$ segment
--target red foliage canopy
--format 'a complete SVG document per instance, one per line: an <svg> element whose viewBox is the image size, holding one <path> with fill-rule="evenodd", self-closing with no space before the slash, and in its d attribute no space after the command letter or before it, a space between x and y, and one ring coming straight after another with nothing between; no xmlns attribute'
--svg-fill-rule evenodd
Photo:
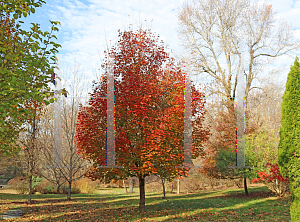
<svg viewBox="0 0 300 222"><path fill-rule="evenodd" d="M119 32L120 39L117 45L110 50L109 55L113 57L115 108L115 155L116 165L124 168L98 168L106 165L106 144L107 102L105 98L107 94L107 71L98 83L94 83L94 90L91 96L95 99L90 99L87 107L81 107L78 118L76 140L78 150L85 158L94 162L87 175L91 178L96 179L102 178L108 181L112 179L121 179L130 176L144 177L156 172L166 179L187 175L188 169L175 167L182 165L184 160L184 117L185 101L184 97L185 81L184 73L171 57L165 52L163 43L158 44L158 40L151 32L139 30L135 33L131 31ZM204 119L204 94L192 87L192 95L199 98L192 101L193 131L193 158L204 155L203 144L208 138L209 133L201 127ZM103 66L107 70L109 64L107 58Z"/></svg>

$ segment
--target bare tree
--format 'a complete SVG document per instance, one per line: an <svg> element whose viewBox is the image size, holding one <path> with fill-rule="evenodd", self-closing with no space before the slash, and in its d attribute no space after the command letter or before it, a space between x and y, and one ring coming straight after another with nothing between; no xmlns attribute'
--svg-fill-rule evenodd
<svg viewBox="0 0 300 222"><path fill-rule="evenodd" d="M25 160L24 167L26 170L27 177L29 184L28 203L30 204L32 203L31 196L32 192L32 188L33 176L38 175L38 167L40 160L39 156L42 145L39 140L40 128L41 130L40 124L40 120L43 116L44 108L42 104L35 100L30 100L25 102L24 106L28 107L32 113L32 117L24 117L26 120L26 130L22 131L19 136L18 143L23 147L21 151L21 155L23 155L23 160Z"/></svg>
<svg viewBox="0 0 300 222"><path fill-rule="evenodd" d="M79 154L77 154L78 151L76 147L75 141L77 117L78 115L80 100L83 95L83 91L85 87L81 80L86 78L83 76L78 74L79 70L79 66L74 65L73 78L70 82L68 80L67 83L71 89L71 95L69 99L65 98L63 99L62 118L63 150L62 168L60 168L60 171L68 183L69 184L68 195L67 199L71 201L71 193L72 183L77 180L83 177L87 169L90 165L90 162L86 160Z"/></svg>
<svg viewBox="0 0 300 222"><path fill-rule="evenodd" d="M44 119L45 127L47 122L51 124L44 129L50 129L44 131L44 144L48 144L43 151L43 156L46 163L40 170L42 176L57 185L57 191L59 194L59 187L66 182L68 183L68 195L67 200L71 200L72 183L77 180L81 179L84 175L90 163L82 158L80 154L77 154L78 151L74 142L76 130L77 114L78 116L79 105L82 101L83 91L85 89L82 79L86 79L81 75L79 75L79 66L76 66L76 59L71 79L66 80L64 87L70 90L70 96L64 92L64 97L60 98L62 105L61 110L54 110L53 105L49 111L49 117ZM56 135L61 137L62 143L57 145L62 146L61 155L55 146L54 135L54 115L61 115L62 119L61 118L62 135Z"/></svg>
<svg viewBox="0 0 300 222"><path fill-rule="evenodd" d="M180 24L180 35L183 40L183 45L191 52L195 55L192 62L198 73L208 74L214 81L214 87L209 88L210 95L216 94L228 97L235 97L237 82L237 77L234 70L239 70L241 64L232 56L232 53L240 53L250 55L246 67L249 71L245 71L246 79L245 97L247 110L249 92L253 89L259 87L252 87L253 80L258 79L258 74L262 71L266 64L273 62L272 58L278 57L300 48L300 40L294 40L293 32L291 28L286 22L282 21L277 22L271 5L254 3L251 3L247 0L194 0L190 3L184 3L178 15ZM221 64L223 60L226 64Z"/></svg>
<svg viewBox="0 0 300 222"><path fill-rule="evenodd" d="M54 154L55 150L54 145L54 130L53 121L54 109L52 104L47 106L47 110L42 120L41 120L43 128L43 130L41 138L41 143L43 144L43 148L41 151L41 159L43 163L43 164L40 165L39 170L39 176L40 176L46 179L50 182L56 184L57 191L56 189L57 194L60 194L60 188L66 181L58 167L57 167L53 164L54 162Z"/></svg>
<svg viewBox="0 0 300 222"><path fill-rule="evenodd" d="M68 194L68 200L71 200L71 194L72 182L73 182L83 177L90 163L82 158L80 154L77 154L78 151L74 142L76 129L76 124L78 109L78 103L76 103L75 98L72 97L71 106L65 106L63 109L63 136L65 143L64 145L62 165L63 166L60 170L63 176L67 181L69 185Z"/></svg>
<svg viewBox="0 0 300 222"><path fill-rule="evenodd" d="M269 129L269 132L273 132L279 139L279 132L281 124L281 105L284 88L284 85L281 83L275 83L274 81L266 79L263 86L263 90L254 90L252 94L250 95L249 100L249 107L252 111L255 117L254 119L259 125L264 126L265 129Z"/></svg>

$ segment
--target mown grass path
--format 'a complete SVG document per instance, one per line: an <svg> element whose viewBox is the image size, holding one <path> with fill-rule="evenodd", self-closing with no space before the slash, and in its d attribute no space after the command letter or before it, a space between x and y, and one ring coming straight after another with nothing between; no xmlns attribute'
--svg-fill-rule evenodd
<svg viewBox="0 0 300 222"><path fill-rule="evenodd" d="M157 193L146 193L146 213L138 213L139 193L124 194L122 189L118 189L108 188L97 190L95 194L80 194L72 195L74 200L66 201L66 195L33 195L34 204L30 205L26 204L27 195L11 194L4 194L0 193L0 214L12 209L22 209L24 215L12 221L117 221L186 221L240 221L244 222L261 221L290 221L289 211L290 199L289 195L283 198L277 198L264 186L260 187L249 187L249 198L244 195L243 189L233 189L210 191L204 191L192 194L167 194L167 199L161 199L162 195Z"/></svg>

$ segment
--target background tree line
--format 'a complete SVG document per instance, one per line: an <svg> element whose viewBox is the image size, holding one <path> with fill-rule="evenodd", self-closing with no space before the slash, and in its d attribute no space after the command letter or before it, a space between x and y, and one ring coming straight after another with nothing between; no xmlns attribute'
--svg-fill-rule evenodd
<svg viewBox="0 0 300 222"><path fill-rule="evenodd" d="M254 166L253 170L228 170L227 166L233 164L235 160L235 113L233 103L229 100L224 100L221 105L206 106L206 116L203 120L210 126L211 136L209 142L203 145L206 151L200 172L208 177L222 179L244 177L253 179L259 171L267 171L265 167L268 163L275 165L279 163L284 175L292 179L293 210L297 201L297 175L287 171L284 165L291 164L288 159L297 161L298 146L294 150L280 151L280 159L278 163L278 143L281 150L287 149L287 141L284 128L279 132L282 122L292 124L296 134L297 118L287 121L287 110L281 116L281 111L288 109L291 104L281 107L283 86L274 81L265 82L281 70L273 70L265 76L260 76L265 70L266 65L273 63L275 58L286 55L300 48L300 40L295 40L291 29L285 21L277 22L271 5L254 3L246 0L198 0L184 3L178 15L182 43L186 50L194 54L191 65L203 79L207 75L214 81L206 87L207 95L219 95L229 98L236 98L237 74L242 67L241 56L232 56L232 54L244 54L246 68L244 72L246 81L245 101L246 109L246 165ZM17 174L17 165L24 161L23 165L26 170L26 175L31 182L33 175L42 175L57 184L58 191L61 184L67 180L69 184L69 199L73 181L83 176L78 170L88 167L88 162L80 158L74 143L76 125L79 103L73 99L71 103L64 106L63 123L63 155L61 168L46 168L44 163L51 164L54 158L53 153L53 129L47 120L52 119L53 109L49 103L54 102L53 93L48 84L54 80L54 69L49 60L49 55L57 52L60 45L49 40L56 37L51 33L39 31L39 24L34 24L29 32L21 29L18 19L33 12L45 2L41 0L36 3L26 0L21 0L13 3L9 1L2 1L0 5L1 13L1 22L0 71L1 89L0 104L1 114L0 121L1 127L0 150L2 156L19 153L20 160L15 164L13 176ZM294 80L298 78L297 62L296 61L290 75ZM58 31L57 22L52 22L52 31ZM158 164L156 168L152 166L152 173L158 173L154 169L166 167ZM162 169L159 174L172 179L177 177L166 175ZM260 86L254 85L255 78L264 84ZM286 87L289 91L296 93L289 79L290 88ZM167 89L164 93L165 98L171 99ZM165 87L172 82L166 77ZM284 98L289 98L289 93L285 93ZM138 139L133 135L129 135L134 140ZM162 59L158 55L157 62ZM142 65L146 62L141 58ZM52 44L52 49L46 49ZM46 44L41 48L40 43ZM50 60L55 60L53 55ZM296 102L298 97L293 97ZM44 160L42 166L40 160ZM221 65L224 60L225 66ZM103 177L98 175L98 179ZM294 210L294 219L296 214Z"/></svg>

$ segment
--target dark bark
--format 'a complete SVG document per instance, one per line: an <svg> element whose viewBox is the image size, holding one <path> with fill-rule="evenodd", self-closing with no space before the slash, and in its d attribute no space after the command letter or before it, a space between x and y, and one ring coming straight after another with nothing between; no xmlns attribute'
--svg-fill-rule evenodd
<svg viewBox="0 0 300 222"><path fill-rule="evenodd" d="M67 200L70 201L71 199L71 193L72 181L69 181L68 195Z"/></svg>
<svg viewBox="0 0 300 222"><path fill-rule="evenodd" d="M140 212L144 212L145 210L145 178L142 176L140 176L139 179L139 183L140 197L139 210Z"/></svg>
<svg viewBox="0 0 300 222"><path fill-rule="evenodd" d="M32 190L32 175L30 175L29 178L29 190L28 199L28 203L31 204L32 202L31 198Z"/></svg>
<svg viewBox="0 0 300 222"><path fill-rule="evenodd" d="M60 194L60 188L62 184L58 184L57 187L57 194Z"/></svg>
<svg viewBox="0 0 300 222"><path fill-rule="evenodd" d="M163 196L164 194L163 199L167 198L166 197L165 186L165 182L163 178L161 178L163 189Z"/></svg>
<svg viewBox="0 0 300 222"><path fill-rule="evenodd" d="M245 194L248 196L249 195L247 187L247 181L245 176L244 181L244 186Z"/></svg>

